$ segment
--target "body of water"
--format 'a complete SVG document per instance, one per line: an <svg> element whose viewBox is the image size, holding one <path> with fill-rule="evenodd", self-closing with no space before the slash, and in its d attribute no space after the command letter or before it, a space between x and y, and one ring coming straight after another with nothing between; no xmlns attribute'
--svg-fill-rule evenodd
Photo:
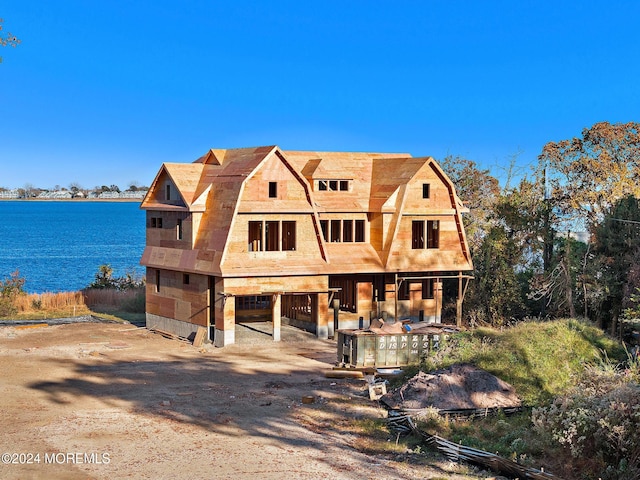
<svg viewBox="0 0 640 480"><path fill-rule="evenodd" d="M114 270L114 276L121 276L130 271L142 278L145 270L139 263L145 244L145 212L139 209L139 202L33 201L0 201L0 281L8 278L12 272L18 270L21 277L26 280L24 288L29 293L76 291L88 286L93 280L100 265L109 264Z"/></svg>

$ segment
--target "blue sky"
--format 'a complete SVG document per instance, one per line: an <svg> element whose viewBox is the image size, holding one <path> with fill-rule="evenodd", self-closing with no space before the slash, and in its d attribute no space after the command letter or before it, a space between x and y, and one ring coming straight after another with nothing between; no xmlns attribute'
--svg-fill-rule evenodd
<svg viewBox="0 0 640 480"><path fill-rule="evenodd" d="M0 82L0 187L12 188L29 184L43 188L78 183L87 189L99 185L149 185L163 162L191 162L211 148L229 148L276 144L284 149L311 150L403 152L440 159L449 154L467 157L500 178L516 153L520 166L534 163L545 142L571 138L598 121L621 122L640 121L640 2L632 1L358 1L179 1L4 0L0 6L3 27L23 40L18 48L1 47Z"/></svg>

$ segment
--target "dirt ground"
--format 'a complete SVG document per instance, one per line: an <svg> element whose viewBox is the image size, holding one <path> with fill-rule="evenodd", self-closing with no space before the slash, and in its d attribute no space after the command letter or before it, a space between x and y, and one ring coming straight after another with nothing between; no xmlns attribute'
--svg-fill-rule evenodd
<svg viewBox="0 0 640 480"><path fill-rule="evenodd" d="M437 406L439 410L451 411L463 409L472 409L513 408L521 406L521 401L512 386L491 374L471 365L458 364L445 369L436 371L431 373L419 372L401 387L394 391L388 393L381 398L381 402L390 408L408 411L425 409L431 406Z"/></svg>
<svg viewBox="0 0 640 480"><path fill-rule="evenodd" d="M253 479L381 479L484 478L492 475L436 458L400 450L384 452L353 427L353 419L385 418L387 412L364 395L366 385L363 379L338 379L325 376L335 361L335 342L318 340L306 334L283 342L251 341L217 349L209 345L198 348L186 342L171 340L129 324L85 323L32 328L0 327L0 393L4 409L0 424L0 479ZM314 403L302 403L304 396L314 396ZM395 442L395 435L389 434L388 442Z"/></svg>

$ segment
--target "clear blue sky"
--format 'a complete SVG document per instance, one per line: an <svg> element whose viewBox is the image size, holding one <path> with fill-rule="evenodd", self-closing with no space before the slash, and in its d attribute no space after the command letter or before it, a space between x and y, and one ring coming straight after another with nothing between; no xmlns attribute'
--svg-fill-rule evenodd
<svg viewBox="0 0 640 480"><path fill-rule="evenodd" d="M1 47L0 82L0 187L33 186L45 188L76 182L88 189L97 185L149 185L163 162L191 162L211 148L229 148L276 144L284 149L401 152L441 159L448 154L465 156L497 176L517 151L520 164L534 163L544 143L573 137L597 121L621 122L640 121L640 1L394 1L204 1L4 0L0 6L4 28L23 40L18 48Z"/></svg>

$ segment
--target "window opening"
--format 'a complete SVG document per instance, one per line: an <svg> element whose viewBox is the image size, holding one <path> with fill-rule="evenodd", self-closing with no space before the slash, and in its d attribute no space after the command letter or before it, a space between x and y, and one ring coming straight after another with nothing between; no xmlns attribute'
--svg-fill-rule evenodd
<svg viewBox="0 0 640 480"><path fill-rule="evenodd" d="M364 220L355 220L355 242L364 242L365 240L365 224Z"/></svg>
<svg viewBox="0 0 640 480"><path fill-rule="evenodd" d="M265 221L265 251L276 251L280 250L279 245L279 221Z"/></svg>
<svg viewBox="0 0 640 480"><path fill-rule="evenodd" d="M296 221L282 221L282 251L292 251L296 250Z"/></svg>
<svg viewBox="0 0 640 480"><path fill-rule="evenodd" d="M351 220L346 220L344 221L343 222L343 241L346 242L353 242L353 221Z"/></svg>
<svg viewBox="0 0 640 480"><path fill-rule="evenodd" d="M333 242L340 242L341 240L341 220L331 220L330 225L331 228L330 233L330 241Z"/></svg>
<svg viewBox="0 0 640 480"><path fill-rule="evenodd" d="M329 237L328 236L328 220L320 220L320 224L323 235L324 240L327 241L328 241Z"/></svg>
<svg viewBox="0 0 640 480"><path fill-rule="evenodd" d="M333 297L339 299L340 304L339 309L342 310L357 313L357 281L351 278L337 277L332 277L329 281L330 288L339 288L340 290L336 291Z"/></svg>
<svg viewBox="0 0 640 480"><path fill-rule="evenodd" d="M427 248L439 248L439 220L427 221Z"/></svg>
<svg viewBox="0 0 640 480"><path fill-rule="evenodd" d="M412 221L412 249L424 249L424 221L420 220L421 221Z"/></svg>
<svg viewBox="0 0 640 480"><path fill-rule="evenodd" d="M400 283L400 286L398 292L398 300L409 300L410 298L410 285L409 281L405 280Z"/></svg>
<svg viewBox="0 0 640 480"><path fill-rule="evenodd" d="M427 279L422 282L422 299L433 299L434 297L434 280L432 279Z"/></svg>
<svg viewBox="0 0 640 480"><path fill-rule="evenodd" d="M248 246L248 251L262 251L262 221L249 221Z"/></svg>

